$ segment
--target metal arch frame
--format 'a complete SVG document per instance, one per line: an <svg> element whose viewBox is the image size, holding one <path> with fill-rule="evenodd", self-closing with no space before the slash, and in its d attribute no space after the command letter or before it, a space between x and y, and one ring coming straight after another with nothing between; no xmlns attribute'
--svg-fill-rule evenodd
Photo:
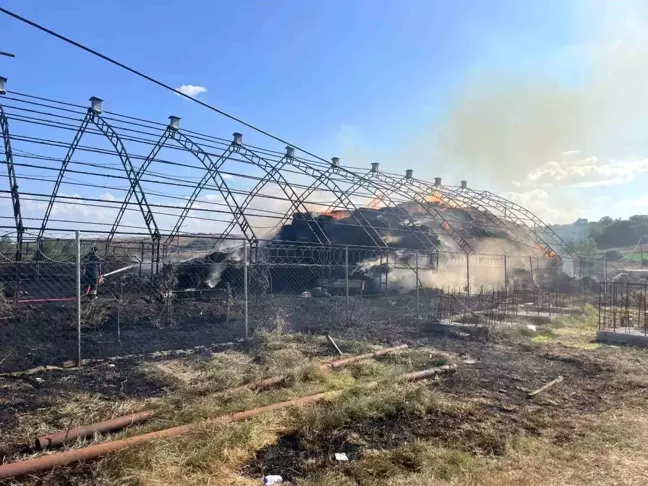
<svg viewBox="0 0 648 486"><path fill-rule="evenodd" d="M166 142L171 137L168 127L163 133L137 171L136 176L138 182L148 169L148 168ZM128 190L112 226L109 234L106 239L106 248L108 248L112 241L115 235L134 193L132 186Z"/></svg>
<svg viewBox="0 0 648 486"><path fill-rule="evenodd" d="M558 253L547 241L547 239L552 240L554 246L562 250L572 258L576 259L581 258L576 251L535 214L520 205L489 191L479 191L468 188L458 188L463 192L470 193L470 201L484 201L503 213L504 219L509 219L516 224L526 230L530 231L535 237L538 243L542 244L544 253L550 255L553 253L559 257ZM521 213L529 220L535 224L535 229L526 223L520 215ZM537 232L538 227L542 233Z"/></svg>
<svg viewBox="0 0 648 486"><path fill-rule="evenodd" d="M440 199L443 199L452 203L458 208L462 208L462 205L466 207L466 202L458 199L457 196L460 195L457 191L448 190L445 186L439 185L434 185L416 178L404 178L403 181L410 181L411 184L416 186L427 195L432 196L441 195ZM483 213L492 224L497 228L502 230L509 231L510 229L505 223L494 215L485 207L483 207ZM471 224L481 229L485 229L474 223ZM467 205L469 207L474 209L475 205Z"/></svg>
<svg viewBox="0 0 648 486"><path fill-rule="evenodd" d="M387 244L379 233L356 206L345 191L342 190L333 179L329 177L327 173L313 167L309 164L297 158L291 158L290 164L305 174L310 176L323 185L326 186L342 205L345 210L349 212L351 216L359 226L361 226L377 247L389 248Z"/></svg>
<svg viewBox="0 0 648 486"><path fill-rule="evenodd" d="M41 227L37 235L37 245L40 251L42 248L42 239L47 227L48 222L65 172L74 153L90 121L90 109L82 121L73 139L63 160L60 168L44 215L41 223Z"/></svg>
<svg viewBox="0 0 648 486"><path fill-rule="evenodd" d="M219 170L222 165L234 152L238 152L240 146L235 136L234 140L226 150L221 154L215 163L211 157L203 148L178 129L170 128L172 132L171 137L188 151L192 153L203 165L207 171L205 175L196 187L190 199L185 206L172 231L167 237L163 244L166 250L178 233L195 200L204 188L210 177L223 197L236 223L241 230L247 242L251 244L256 241L256 236L245 215L241 213L239 205Z"/></svg>
<svg viewBox="0 0 648 486"><path fill-rule="evenodd" d="M244 147L240 149L255 155L251 158L245 153L240 154L254 164L259 166L267 173L252 189L247 195L240 208L243 212L248 208L252 201L269 182L273 181L278 185L289 199L291 206L290 211L296 211L300 206L309 219L305 221L318 241L319 244L326 245L330 245L331 243L328 237L312 216L298 196L280 172L283 167L289 163L289 159L293 157L287 146L287 153L277 163L273 165L266 161L263 167L254 161L254 157L261 159L259 155ZM234 227L234 223L230 222L228 226L221 234L220 238L225 239L230 235ZM272 167L269 170L265 167ZM280 180L276 180L279 176Z"/></svg>
<svg viewBox="0 0 648 486"><path fill-rule="evenodd" d="M464 253L468 255L476 252L467 240L457 231L437 208L433 206L418 192L414 188L412 183L413 179L405 177L398 179L380 172L376 172L375 177L389 185L395 192L399 192L403 191L408 198L420 204L423 209L433 218L440 218L442 221L442 225L452 238L459 246Z"/></svg>
<svg viewBox="0 0 648 486"><path fill-rule="evenodd" d="M372 192L375 196L380 197L381 201L388 200L386 206L393 208L397 211L394 215L402 225L420 241L426 249L434 251L439 250L426 233L414 230L401 215L408 219L411 217L392 200L385 188L382 187L370 178L371 171L363 176L357 174L332 163L323 173L325 177L330 179L331 175L337 173L347 180L353 180L353 184L345 192L353 194L358 188L362 187ZM321 187L320 179L316 179L300 196L300 201L305 201L317 190ZM276 226L279 227L285 224L296 209L294 205L282 218ZM334 206L333 204L328 206L327 210L331 210ZM377 196L378 192L382 193L382 197Z"/></svg>
<svg viewBox="0 0 648 486"><path fill-rule="evenodd" d="M16 261L21 261L22 257L22 252L24 228L21 211L19 193L12 153L8 120L0 103L0 130L2 133L3 143L6 160L14 217L17 235L16 246Z"/></svg>
<svg viewBox="0 0 648 486"><path fill-rule="evenodd" d="M454 190L442 185L432 185L424 181L418 180L421 184L428 186L430 191L442 194L445 197L452 197L469 207L477 210L489 220L492 224L506 232L507 237L527 247L531 247L529 243L519 240L515 235L511 234L516 229L520 229L536 243L541 243L536 233L531 230L527 225L521 225L516 228L512 228L508 225L506 220L495 215L490 210L481 200L465 194L467 188L460 187ZM549 255L554 250L543 242L542 242L546 249L546 254Z"/></svg>
<svg viewBox="0 0 648 486"><path fill-rule="evenodd" d="M135 196L150 235L154 242L159 242L160 233L152 211L149 205L127 151L121 139L109 123L100 116L100 112L91 107L88 111L75 135L61 166L37 237L38 247L42 252L42 241L64 174L79 143L89 124L93 123L111 143L121 161L129 181L132 192ZM159 250L158 255L153 258L155 262L159 262Z"/></svg>

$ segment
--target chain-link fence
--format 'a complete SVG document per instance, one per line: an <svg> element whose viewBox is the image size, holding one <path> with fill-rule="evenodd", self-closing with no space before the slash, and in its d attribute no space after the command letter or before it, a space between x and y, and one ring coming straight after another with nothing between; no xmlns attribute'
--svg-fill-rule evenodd
<svg viewBox="0 0 648 486"><path fill-rule="evenodd" d="M573 267L557 258L449 253L427 251L305 245L297 243L271 242L253 247L232 241L227 249L198 251L182 248L165 249L158 261L152 261L157 253L150 243L115 242L109 249L82 238L50 244L49 251L24 253L18 262L10 251L2 251L0 265L1 298L0 305L0 367L8 369L122 355L142 356L162 350L191 348L247 338L258 329L343 334L348 337L386 339L396 336L415 336L421 333L422 321L490 324L516 321L520 312L553 312L560 308L596 301L599 292L594 279L572 277Z"/></svg>

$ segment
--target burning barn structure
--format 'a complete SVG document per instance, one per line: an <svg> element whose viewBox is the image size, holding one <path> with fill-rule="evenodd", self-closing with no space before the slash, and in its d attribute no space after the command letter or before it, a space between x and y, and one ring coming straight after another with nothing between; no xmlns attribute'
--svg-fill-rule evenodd
<svg viewBox="0 0 648 486"><path fill-rule="evenodd" d="M245 144L241 132L225 139L182 128L177 115L164 123L103 111L103 99L91 97L89 107L6 90L6 78L0 78L0 127L7 170L4 239L9 278L17 282L40 268L30 264L74 255L71 233L79 230L108 256L117 248L131 247L123 256L140 275L144 265L155 277L165 263L176 261L177 289L239 285L246 263L254 263L259 288L293 292L340 279L361 280L380 289L444 283L463 286L504 284L525 270L533 283L544 273L558 275L566 259L579 259L575 251L531 211L492 192L472 188L467 181L447 186L439 176L430 182L417 178L410 168L399 174L383 171L376 162L366 170L346 166L335 156L329 162L292 147L261 147ZM55 253L51 243L56 236L72 248ZM310 265L320 270L304 270Z"/></svg>

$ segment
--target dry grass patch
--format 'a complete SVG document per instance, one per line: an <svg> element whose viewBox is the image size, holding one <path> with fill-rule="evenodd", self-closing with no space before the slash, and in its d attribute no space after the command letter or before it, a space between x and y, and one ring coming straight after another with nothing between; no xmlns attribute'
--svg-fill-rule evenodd
<svg viewBox="0 0 648 486"><path fill-rule="evenodd" d="M340 486L363 484L381 486L532 486L614 486L619 485L638 486L648 484L648 453L644 446L648 437L648 415L643 410L625 409L598 416L590 415L583 420L583 436L559 446L548 437L532 438L515 438L509 441L505 454L501 456L474 455L428 441L415 441L393 449L369 451L359 460L308 476L294 482L299 486Z"/></svg>
<svg viewBox="0 0 648 486"><path fill-rule="evenodd" d="M259 484L259 479L255 481L239 475L236 471L238 465L253 456L256 450L275 441L278 433L283 429L283 414L277 413L259 416L245 422L233 423L226 426L216 424L199 426L186 435L150 442L144 446L122 451L102 461L96 471L95 478L99 485L167 486L172 485L202 486L210 484L245 485Z"/></svg>

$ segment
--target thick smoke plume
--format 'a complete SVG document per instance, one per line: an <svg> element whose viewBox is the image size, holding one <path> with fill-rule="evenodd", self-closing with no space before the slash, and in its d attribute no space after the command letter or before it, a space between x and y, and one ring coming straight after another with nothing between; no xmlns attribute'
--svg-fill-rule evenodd
<svg viewBox="0 0 648 486"><path fill-rule="evenodd" d="M456 91L445 114L434 129L434 144L439 160L458 165L464 170L479 170L491 180L508 185L513 181L530 185L600 184L614 178L614 174L607 173L598 166L609 161L630 159L643 156L648 148L644 141L642 122L648 115L648 37L646 33L648 8L644 2L587 2L587 12L582 12L583 43L567 46L553 54L553 58L536 60L536 66L524 74L500 72L474 72ZM563 170L570 165L576 166L574 170Z"/></svg>

